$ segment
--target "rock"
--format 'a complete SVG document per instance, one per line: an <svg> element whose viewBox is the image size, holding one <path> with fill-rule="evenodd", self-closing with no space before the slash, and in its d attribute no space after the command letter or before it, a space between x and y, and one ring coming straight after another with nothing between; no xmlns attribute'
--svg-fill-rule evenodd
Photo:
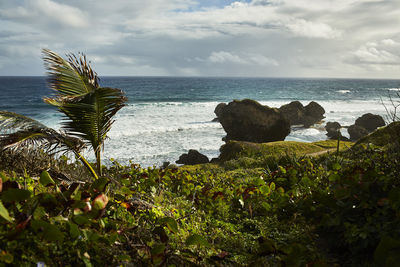
<svg viewBox="0 0 400 267"><path fill-rule="evenodd" d="M218 121L218 118L220 115L222 111L227 105L228 104L222 103L221 103L217 105L214 111L214 112L217 116L216 120L217 119Z"/></svg>
<svg viewBox="0 0 400 267"><path fill-rule="evenodd" d="M219 122L218 118L214 118L211 122Z"/></svg>
<svg viewBox="0 0 400 267"><path fill-rule="evenodd" d="M328 131L329 130L337 130L341 129L341 125L337 122L327 122L326 127L325 125L325 129Z"/></svg>
<svg viewBox="0 0 400 267"><path fill-rule="evenodd" d="M358 118L355 122L355 125L361 126L362 127L368 131L370 133L377 129L378 127L385 126L385 124L384 120L380 115L376 115L369 113L367 113Z"/></svg>
<svg viewBox="0 0 400 267"><path fill-rule="evenodd" d="M309 104L304 107L305 109L305 115L311 117L315 119L315 122L317 122L323 119L324 117L325 111L323 107L316 102L312 101Z"/></svg>
<svg viewBox="0 0 400 267"><path fill-rule="evenodd" d="M283 114L288 121L289 121L290 125L296 125L303 124L303 118L305 114L304 106L298 101L293 101L288 104L281 106L279 109Z"/></svg>
<svg viewBox="0 0 400 267"><path fill-rule="evenodd" d="M210 161L210 163L217 164L219 163L219 158L212 158Z"/></svg>
<svg viewBox="0 0 400 267"><path fill-rule="evenodd" d="M354 125L356 124L349 126L348 131L348 132L350 136L350 140L354 140L355 141L367 135L368 135L369 131L364 128L358 125Z"/></svg>
<svg viewBox="0 0 400 267"><path fill-rule="evenodd" d="M325 127L327 134L326 134L330 139L334 139L337 140L339 136L340 132L341 126L338 122L328 122Z"/></svg>
<svg viewBox="0 0 400 267"><path fill-rule="evenodd" d="M322 106L317 103L313 101L308 104L305 108L299 101L293 101L288 104L281 106L279 109L285 117L290 123L290 125L302 125L307 128L320 121L324 118L325 111Z"/></svg>
<svg viewBox="0 0 400 267"><path fill-rule="evenodd" d="M290 133L290 125L286 118L281 113L278 109L267 107L253 100L246 99L241 101L237 100L232 101L228 105L224 104L219 104L214 111L227 134L225 141L233 140L254 142L258 143L284 140L286 136Z"/></svg>
<svg viewBox="0 0 400 267"><path fill-rule="evenodd" d="M176 163L180 164L189 165L193 165L200 164L209 163L209 161L208 157L202 154L196 150L190 149L188 153L189 154L182 154L176 162Z"/></svg>

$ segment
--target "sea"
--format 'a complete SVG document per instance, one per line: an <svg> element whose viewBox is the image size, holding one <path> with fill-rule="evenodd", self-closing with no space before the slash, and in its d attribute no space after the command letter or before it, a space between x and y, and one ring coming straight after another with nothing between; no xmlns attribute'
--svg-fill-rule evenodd
<svg viewBox="0 0 400 267"><path fill-rule="evenodd" d="M110 160L116 160L122 164L137 163L145 167L161 165L165 162L174 163L182 153L187 153L189 149L195 149L211 158L218 157L225 133L220 123L211 121L215 118L214 109L221 102L227 103L235 99L253 99L271 107L279 107L296 99L305 105L312 101L318 102L326 110L324 122L307 129L299 127L293 127L290 134L285 140L309 142L327 139L324 124L329 121L337 121L343 126L349 126L361 115L367 113L379 114L388 119L387 110L394 110L390 98L395 101L399 101L400 80L372 79L328 79L284 78L225 78L203 77L101 77L100 86L122 89L128 98L128 104L117 113L113 126L104 145L104 164L110 164ZM60 129L63 115L54 108L43 102L43 97L54 94L48 87L45 77L2 77L0 79L0 109L14 112L31 117L52 128ZM93 152L87 151L87 157L93 161ZM342 133L348 136L345 128Z"/></svg>

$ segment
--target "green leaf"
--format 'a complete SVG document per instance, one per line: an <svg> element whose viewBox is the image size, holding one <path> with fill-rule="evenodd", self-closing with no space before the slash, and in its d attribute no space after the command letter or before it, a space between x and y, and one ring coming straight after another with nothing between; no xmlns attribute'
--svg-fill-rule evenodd
<svg viewBox="0 0 400 267"><path fill-rule="evenodd" d="M210 245L207 240L203 237L197 234L192 234L186 239L185 244L188 246L193 245L197 245L206 247L210 247Z"/></svg>
<svg viewBox="0 0 400 267"><path fill-rule="evenodd" d="M12 222L13 219L10 217L8 211L4 206L0 200L0 216L4 218L6 220L10 222Z"/></svg>
<svg viewBox="0 0 400 267"><path fill-rule="evenodd" d="M74 239L78 238L80 236L80 232L78 227L77 225L73 223L69 223L69 228L70 228L69 230L70 236Z"/></svg>
<svg viewBox="0 0 400 267"><path fill-rule="evenodd" d="M15 257L11 254L5 251L1 251L0 254L0 261L3 262L8 263L6 264L11 264L13 262L14 258Z"/></svg>
<svg viewBox="0 0 400 267"><path fill-rule="evenodd" d="M156 244L156 245L152 247L151 252L152 255L158 255L164 253L166 247L165 244Z"/></svg>
<svg viewBox="0 0 400 267"><path fill-rule="evenodd" d="M269 195L271 191L269 186L265 185L264 185L260 187L260 192L265 195Z"/></svg>
<svg viewBox="0 0 400 267"><path fill-rule="evenodd" d="M44 186L52 185L56 183L54 181L51 177L49 173L45 170L43 171L41 172L43 173L41 173L39 182Z"/></svg>
<svg viewBox="0 0 400 267"><path fill-rule="evenodd" d="M175 219L171 217L165 217L160 219L160 224L164 225L172 232L177 233L178 231L178 227L177 223Z"/></svg>
<svg viewBox="0 0 400 267"><path fill-rule="evenodd" d="M90 224L90 220L88 218L85 214L81 214L73 216L73 220L75 223L79 225Z"/></svg>
<svg viewBox="0 0 400 267"><path fill-rule="evenodd" d="M4 184L7 180L8 182L8 178L9 179L5 173L1 171L0 174L0 179L2 179L2 181Z"/></svg>
<svg viewBox="0 0 400 267"><path fill-rule="evenodd" d="M332 169L336 171L340 170L341 169L341 165L338 163L336 162L332 165Z"/></svg>
<svg viewBox="0 0 400 267"><path fill-rule="evenodd" d="M269 186L270 190L273 191L275 190L275 184L276 183L272 182L271 183Z"/></svg>
<svg viewBox="0 0 400 267"><path fill-rule="evenodd" d="M32 193L28 190L12 188L7 190L2 193L1 197L4 202L18 202L23 201L30 198L31 194Z"/></svg>
<svg viewBox="0 0 400 267"><path fill-rule="evenodd" d="M59 241L62 242L64 238L64 234L56 225L40 220L32 220L31 223L32 228L37 232L43 233L42 234L43 238L51 242Z"/></svg>
<svg viewBox="0 0 400 267"><path fill-rule="evenodd" d="M104 192L105 190L105 188L109 181L109 179L105 177L100 177L100 178L96 180L92 183L90 189L96 192Z"/></svg>

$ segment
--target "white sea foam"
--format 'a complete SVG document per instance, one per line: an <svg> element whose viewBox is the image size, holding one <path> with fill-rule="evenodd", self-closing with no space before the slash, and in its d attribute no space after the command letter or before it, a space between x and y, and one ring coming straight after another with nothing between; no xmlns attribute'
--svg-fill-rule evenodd
<svg viewBox="0 0 400 267"><path fill-rule="evenodd" d="M210 158L219 156L219 147L223 144L222 138L225 133L220 123L210 121L215 117L214 110L219 102L161 102L157 103L137 103L126 106L116 115L116 119L106 141L104 158L107 164L107 159L114 158L125 164L130 160L146 166L161 165L164 161L175 162L182 153L186 153L190 149L196 149ZM306 129L302 128L293 128L286 140L310 142L327 139L323 127L327 121L336 121L345 126L351 125L361 115L369 112L382 115L386 114L385 108L380 101L366 101L358 100L336 101L316 101L325 108L325 122L318 127ZM43 122L52 127L59 128L61 115L57 113L51 112L43 115ZM262 104L272 107L278 107L289 102L283 101L261 101ZM310 101L301 101L303 105L307 105ZM390 108L390 103L385 99L385 104ZM89 158L93 159L92 153L87 153ZM343 134L348 136L346 129L343 129Z"/></svg>
<svg viewBox="0 0 400 267"><path fill-rule="evenodd" d="M335 91L342 94L346 94L352 92L349 90L337 90L339 91Z"/></svg>

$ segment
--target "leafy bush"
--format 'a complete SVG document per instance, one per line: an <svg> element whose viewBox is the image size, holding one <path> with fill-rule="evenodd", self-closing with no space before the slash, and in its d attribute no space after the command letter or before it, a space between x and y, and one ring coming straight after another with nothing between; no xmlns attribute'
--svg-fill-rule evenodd
<svg viewBox="0 0 400 267"><path fill-rule="evenodd" d="M266 166L262 168L240 168L229 170L213 164L175 169L142 168L134 164L123 166L116 162L109 168L104 170L104 177L92 182L61 182L46 171L38 175L29 172L19 173L8 170L1 173L0 203L0 263L18 265L31 265L41 261L48 265L199 266L321 266L340 265L367 266L373 263L378 266L389 266L398 259L400 239L399 221L400 195L399 154L371 148L337 155L327 154L320 157L283 156L277 159L273 168Z"/></svg>

